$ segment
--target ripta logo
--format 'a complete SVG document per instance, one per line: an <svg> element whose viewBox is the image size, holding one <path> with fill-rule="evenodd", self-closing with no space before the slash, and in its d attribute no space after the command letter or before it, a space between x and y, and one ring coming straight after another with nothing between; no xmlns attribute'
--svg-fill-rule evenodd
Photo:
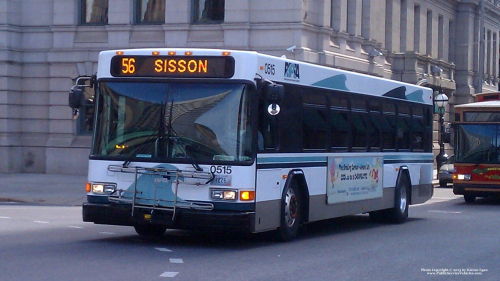
<svg viewBox="0 0 500 281"><path fill-rule="evenodd" d="M298 81L300 78L299 64L295 63L285 62L285 67L284 74L285 80L289 80Z"/></svg>

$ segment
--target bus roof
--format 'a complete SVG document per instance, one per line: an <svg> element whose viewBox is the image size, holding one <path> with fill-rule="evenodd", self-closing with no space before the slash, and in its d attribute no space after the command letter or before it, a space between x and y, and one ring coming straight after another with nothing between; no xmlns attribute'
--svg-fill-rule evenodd
<svg viewBox="0 0 500 281"><path fill-rule="evenodd" d="M500 100L493 100L491 101L485 101L470 103L457 105L453 106L456 108L460 108L464 109L469 108L500 108Z"/></svg>
<svg viewBox="0 0 500 281"><path fill-rule="evenodd" d="M484 93L478 93L473 95L475 98L477 103L478 102L492 100L500 100L500 92L486 92Z"/></svg>
<svg viewBox="0 0 500 281"><path fill-rule="evenodd" d="M235 79L253 81L259 77L279 83L286 83L299 85L319 87L347 92L359 93L376 96L383 96L432 105L432 89L402 82L364 74L289 59L284 56L280 57L262 54L252 51L244 51L213 49L167 48L149 48L147 49L129 49L104 51L100 53L99 58L97 79L114 77L110 70L112 58L118 56L157 56L165 60L179 56L187 55L194 58L198 56L230 56L234 58L234 74L228 79ZM119 77L125 79L137 77ZM155 78L162 78L155 74Z"/></svg>

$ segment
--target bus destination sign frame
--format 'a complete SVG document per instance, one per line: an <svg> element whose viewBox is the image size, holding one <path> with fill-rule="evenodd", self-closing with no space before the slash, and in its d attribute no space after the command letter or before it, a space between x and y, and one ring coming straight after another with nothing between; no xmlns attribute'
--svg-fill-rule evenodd
<svg viewBox="0 0 500 281"><path fill-rule="evenodd" d="M233 57L229 56L171 56L149 55L120 55L112 57L110 72L113 77L155 77L178 78L230 78L234 75L235 69L235 61Z"/></svg>

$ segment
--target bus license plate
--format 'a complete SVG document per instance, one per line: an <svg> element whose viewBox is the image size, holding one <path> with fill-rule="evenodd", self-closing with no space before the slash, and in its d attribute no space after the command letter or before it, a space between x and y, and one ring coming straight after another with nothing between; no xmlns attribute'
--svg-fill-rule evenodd
<svg viewBox="0 0 500 281"><path fill-rule="evenodd" d="M231 186L231 175L215 175L215 177L211 184L217 186Z"/></svg>

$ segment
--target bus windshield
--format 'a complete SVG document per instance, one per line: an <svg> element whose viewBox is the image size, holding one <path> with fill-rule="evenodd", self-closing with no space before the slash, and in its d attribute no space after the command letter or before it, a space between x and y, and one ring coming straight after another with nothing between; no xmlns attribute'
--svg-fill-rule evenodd
<svg viewBox="0 0 500 281"><path fill-rule="evenodd" d="M209 163L215 161L252 161L251 145L252 141L249 123L249 87L243 84L234 84L142 82L109 82L99 82L98 90L99 96L92 156L107 159L130 161L153 161L164 162L173 161L190 163Z"/></svg>
<svg viewBox="0 0 500 281"><path fill-rule="evenodd" d="M457 143L455 159L455 163L473 163L496 164L500 163L500 124L461 124L457 126Z"/></svg>

